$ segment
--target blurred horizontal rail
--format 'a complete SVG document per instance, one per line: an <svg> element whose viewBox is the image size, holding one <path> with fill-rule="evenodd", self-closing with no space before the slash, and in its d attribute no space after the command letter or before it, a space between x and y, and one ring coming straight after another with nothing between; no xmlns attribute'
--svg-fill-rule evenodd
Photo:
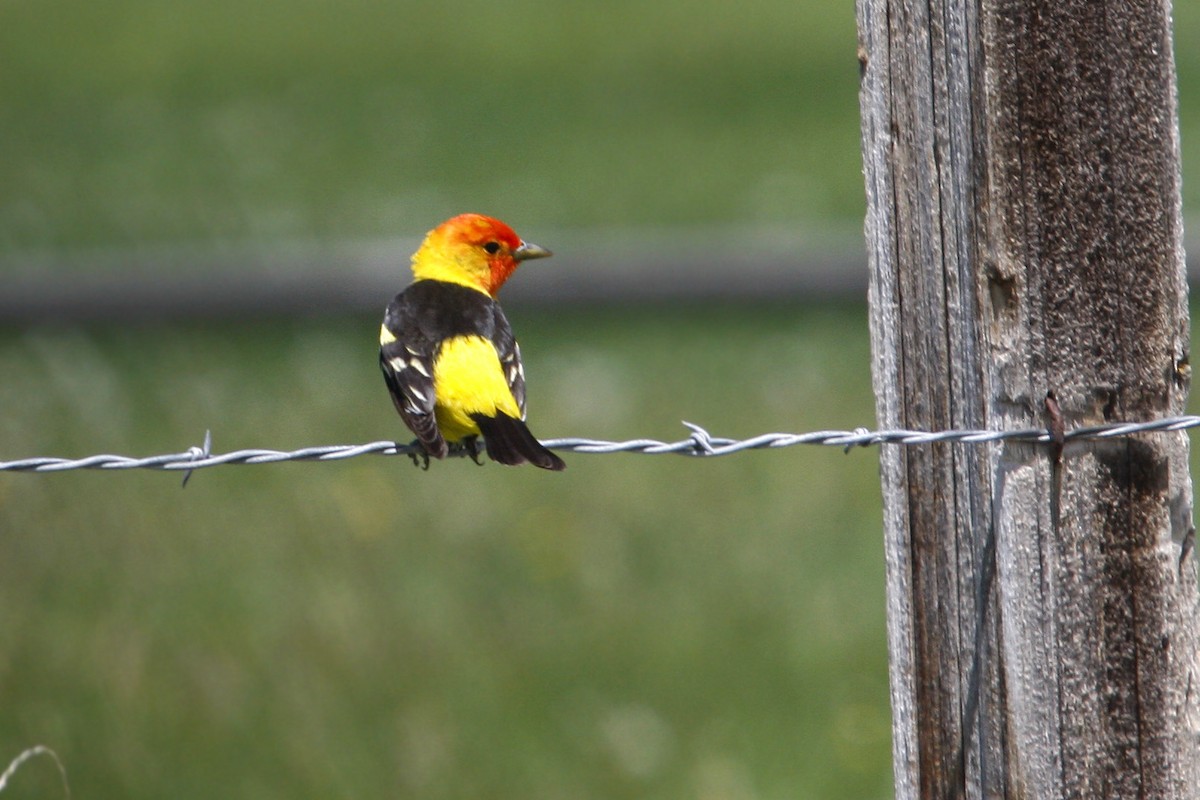
<svg viewBox="0 0 1200 800"><path fill-rule="evenodd" d="M371 241L266 243L257 245L142 248L128 251L0 254L0 324L28 324L51 320L95 321L369 312L380 310L410 279L408 260L419 241L413 237ZM503 290L505 304L541 305L797 298L865 298L867 272L861 236L853 232L802 235L771 231L725 231L529 233L530 238L555 250L555 259L529 266Z"/></svg>
<svg viewBox="0 0 1200 800"><path fill-rule="evenodd" d="M336 242L276 242L247 245L218 244L193 247L148 247L125 251L0 254L0 325L23 325L49 321L147 321L192 318L378 312L409 280L408 259L420 240L411 238ZM818 300L866 300L867 270L861 235L846 230L804 234L778 230L734 231L593 232L531 233L530 238L555 250L555 259L528 266L503 291L504 304L534 306L697 301ZM1200 258L1188 259L1188 276L1200 279Z"/></svg>

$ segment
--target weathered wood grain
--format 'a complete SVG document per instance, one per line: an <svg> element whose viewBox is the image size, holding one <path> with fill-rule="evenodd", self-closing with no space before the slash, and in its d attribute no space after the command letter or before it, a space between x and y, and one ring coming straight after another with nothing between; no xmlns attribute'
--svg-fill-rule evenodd
<svg viewBox="0 0 1200 800"><path fill-rule="evenodd" d="M1180 209L1179 162L1169 8L1161 2L1109 0L859 0L862 123L875 388L880 426L924 429L1049 427L1045 398L1052 391L1068 427L1105 421L1150 419L1182 412L1188 387L1188 326ZM1026 445L885 447L882 455L897 797L1200 797L1200 689L1196 565L1184 546L1193 520L1184 433L1067 446L1059 466L1051 449Z"/></svg>

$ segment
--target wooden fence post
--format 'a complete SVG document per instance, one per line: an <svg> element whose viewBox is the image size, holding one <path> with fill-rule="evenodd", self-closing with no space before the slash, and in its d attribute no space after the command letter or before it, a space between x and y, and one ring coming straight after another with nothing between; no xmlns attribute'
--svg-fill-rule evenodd
<svg viewBox="0 0 1200 800"><path fill-rule="evenodd" d="M1154 419L1182 412L1189 382L1189 333L1181 231L1179 154L1169 3L1158 0L857 0L875 390L880 425L922 429L1052 427L1059 407L1065 426ZM896 793L898 798L1200 798L1200 633L1187 440L1185 434L1152 434L1056 448L1021 444L884 447L882 456Z"/></svg>

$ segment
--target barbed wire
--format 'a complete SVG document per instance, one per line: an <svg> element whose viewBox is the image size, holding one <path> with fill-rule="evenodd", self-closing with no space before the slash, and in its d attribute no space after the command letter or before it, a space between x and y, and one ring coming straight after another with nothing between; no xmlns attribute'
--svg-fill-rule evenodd
<svg viewBox="0 0 1200 800"><path fill-rule="evenodd" d="M606 454L622 452L646 454L676 454L695 457L716 457L749 450L780 448L806 444L850 449L884 444L910 446L944 443L972 444L1003 441L1048 444L1057 441L1051 430L1034 428L1015 430L949 430L934 432L900 429L870 431L865 428L797 433L768 433L741 440L714 436L699 425L683 422L690 432L689 438L671 442L648 439L610 441L585 438L559 438L542 441L548 449L589 454ZM0 462L0 471L47 473L79 469L121 470L152 469L185 472L185 481L193 470L230 464L254 465L292 461L338 461L370 454L421 456L420 446L384 440L357 445L334 445L307 447L289 451L266 449L243 449L221 454L211 453L211 433L206 433L204 443L182 452L142 457L102 454L78 458L36 457ZM1188 415L1134 423L1115 423L1083 427L1064 432L1061 442L1112 439L1147 433L1179 431L1200 426L1200 416ZM479 449L452 448L451 455L478 457Z"/></svg>

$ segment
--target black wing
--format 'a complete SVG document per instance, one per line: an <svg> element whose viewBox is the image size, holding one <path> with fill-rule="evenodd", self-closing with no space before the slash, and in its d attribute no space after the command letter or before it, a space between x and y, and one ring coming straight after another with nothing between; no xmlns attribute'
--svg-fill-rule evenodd
<svg viewBox="0 0 1200 800"><path fill-rule="evenodd" d="M548 470L561 471L566 466L562 459L544 447L536 438L524 423L526 412L526 399L525 380L520 351L509 324L498 304L494 304L495 325L491 340L496 348L509 387L520 411L520 419L513 419L502 413L490 418L479 415L472 416L483 435L489 457L501 464L518 465L527 462Z"/></svg>
<svg viewBox="0 0 1200 800"><path fill-rule="evenodd" d="M493 304L494 312L494 331L492 335L492 341L496 348L506 380L515 400L523 421L526 415L526 397L525 380L520 350L514 336L510 325L498 304Z"/></svg>
<svg viewBox="0 0 1200 800"><path fill-rule="evenodd" d="M405 424L411 429L429 456L444 458L449 448L438 427L434 411L436 402L433 379L433 361L438 343L422 333L417 320L402 293L396 297L388 307L381 331L380 366L393 403Z"/></svg>

